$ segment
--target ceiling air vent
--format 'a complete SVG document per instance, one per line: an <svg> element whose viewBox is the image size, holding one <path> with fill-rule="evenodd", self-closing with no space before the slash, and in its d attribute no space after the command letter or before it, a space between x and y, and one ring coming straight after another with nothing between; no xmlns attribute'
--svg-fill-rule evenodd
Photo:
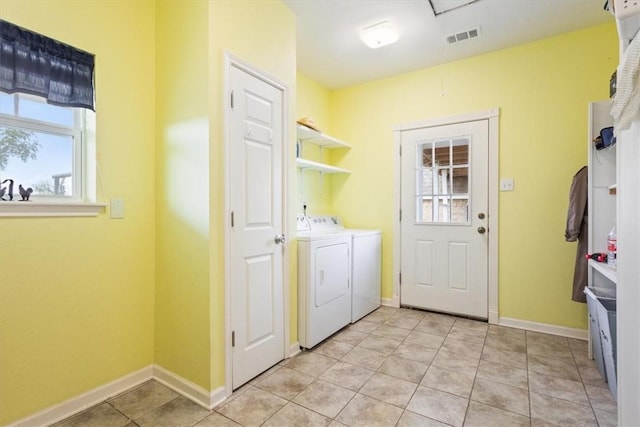
<svg viewBox="0 0 640 427"><path fill-rule="evenodd" d="M481 28L477 27L472 29L454 34L446 36L445 38L448 44L454 44L462 41L479 37L480 33L480 29Z"/></svg>

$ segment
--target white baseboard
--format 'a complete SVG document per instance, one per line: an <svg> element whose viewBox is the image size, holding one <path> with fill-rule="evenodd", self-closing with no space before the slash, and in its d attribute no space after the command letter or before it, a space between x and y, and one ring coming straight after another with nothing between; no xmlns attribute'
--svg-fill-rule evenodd
<svg viewBox="0 0 640 427"><path fill-rule="evenodd" d="M400 301L398 297L394 297L390 298L381 298L381 305L388 306L396 308L400 308Z"/></svg>
<svg viewBox="0 0 640 427"><path fill-rule="evenodd" d="M188 380L158 365L153 365L153 375L154 379L203 407L210 410L217 406L226 399L225 387L221 386L210 392Z"/></svg>
<svg viewBox="0 0 640 427"><path fill-rule="evenodd" d="M587 341L588 337L588 330L560 326L517 319L501 317L498 323L500 326L504 326L544 333L578 339Z"/></svg>
<svg viewBox="0 0 640 427"><path fill-rule="evenodd" d="M50 425L64 419L72 416L90 407L137 386L149 380L154 379L205 408L210 410L221 404L226 398L224 387L219 387L210 392L182 377L158 365L151 365L140 370L103 385L56 405L52 406L32 415L7 425L6 427L40 427L44 425Z"/></svg>
<svg viewBox="0 0 640 427"><path fill-rule="evenodd" d="M294 357L295 356L301 352L300 346L299 342L294 342L290 347L287 355L285 356L288 358Z"/></svg>
<svg viewBox="0 0 640 427"><path fill-rule="evenodd" d="M124 392L146 381L152 379L153 375L153 369L151 365L140 370L124 376L111 382L93 389L63 402L52 406L32 415L8 425L7 427L39 427L45 425L49 425L69 417L105 400Z"/></svg>
<svg viewBox="0 0 640 427"><path fill-rule="evenodd" d="M499 324L500 320L498 312L498 310L493 308L489 308L488 313L488 323L491 324Z"/></svg>

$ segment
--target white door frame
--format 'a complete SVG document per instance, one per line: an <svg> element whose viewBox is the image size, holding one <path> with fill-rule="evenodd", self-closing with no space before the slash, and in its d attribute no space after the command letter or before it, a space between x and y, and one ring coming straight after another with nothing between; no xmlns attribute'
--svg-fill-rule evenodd
<svg viewBox="0 0 640 427"><path fill-rule="evenodd" d="M400 216L401 190L401 158L400 154L401 132L418 128L441 126L480 120L488 120L489 138L489 152L488 227L488 321L492 324L498 324L499 320L498 305L498 235L499 157L498 152L499 130L499 108L484 111L431 119L397 125L393 128L394 138L394 169L393 250L393 305L400 306L400 293L401 229Z"/></svg>
<svg viewBox="0 0 640 427"><path fill-rule="evenodd" d="M225 165L224 177L225 193L225 216L224 236L225 254L224 302L225 364L225 395L229 397L232 393L232 365L233 359L231 335L232 329L232 319L231 315L232 297L230 274L231 270L230 243L232 231L230 219L231 212L230 201L230 170L231 162L230 149L231 145L229 127L231 112L230 98L231 94L230 76L232 67L237 68L275 87L283 92L282 115L283 124L282 169L282 195L283 235L290 237L288 230L289 218L287 207L288 203L288 186L289 120L289 89L287 85L265 72L233 55L229 51L224 51L224 78L223 111L223 130ZM290 330L289 271L289 260L288 241L282 246L285 248L282 260L284 327L284 343L283 354L286 358L289 353Z"/></svg>

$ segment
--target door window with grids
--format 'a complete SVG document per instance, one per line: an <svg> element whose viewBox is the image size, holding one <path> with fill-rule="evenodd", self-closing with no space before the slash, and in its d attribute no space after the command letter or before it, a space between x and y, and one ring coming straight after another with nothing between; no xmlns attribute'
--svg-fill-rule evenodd
<svg viewBox="0 0 640 427"><path fill-rule="evenodd" d="M470 173L469 156L470 136L459 136L454 138L433 140L418 143L416 157L416 223L437 223L470 224Z"/></svg>

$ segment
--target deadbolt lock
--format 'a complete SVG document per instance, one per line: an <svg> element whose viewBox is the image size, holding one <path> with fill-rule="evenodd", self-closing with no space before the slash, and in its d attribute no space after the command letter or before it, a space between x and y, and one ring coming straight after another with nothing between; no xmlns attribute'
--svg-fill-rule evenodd
<svg viewBox="0 0 640 427"><path fill-rule="evenodd" d="M484 234L486 231L485 227L484 227L480 226L482 227L478 227L477 231L479 232L477 233Z"/></svg>
<svg viewBox="0 0 640 427"><path fill-rule="evenodd" d="M482 213L482 212L478 214L478 218L480 219L484 219L485 217L485 213Z"/></svg>

